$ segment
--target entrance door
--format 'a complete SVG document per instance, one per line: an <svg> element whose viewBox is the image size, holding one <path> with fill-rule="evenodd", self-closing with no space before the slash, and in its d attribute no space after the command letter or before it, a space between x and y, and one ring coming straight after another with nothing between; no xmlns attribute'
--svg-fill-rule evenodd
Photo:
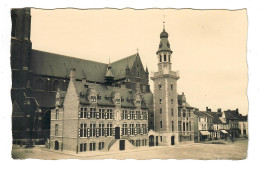
<svg viewBox="0 0 260 173"><path fill-rule="evenodd" d="M120 127L115 127L115 139L120 139Z"/></svg>
<svg viewBox="0 0 260 173"><path fill-rule="evenodd" d="M158 136L156 136L156 146L158 146Z"/></svg>
<svg viewBox="0 0 260 173"><path fill-rule="evenodd" d="M55 148L54 146L55 150L59 150L59 142L57 141L55 141Z"/></svg>
<svg viewBox="0 0 260 173"><path fill-rule="evenodd" d="M119 150L125 150L125 140L120 140Z"/></svg>
<svg viewBox="0 0 260 173"><path fill-rule="evenodd" d="M174 145L174 136L171 136L171 145Z"/></svg>
<svg viewBox="0 0 260 173"><path fill-rule="evenodd" d="M150 136L149 137L149 146L154 146L154 136L152 135Z"/></svg>

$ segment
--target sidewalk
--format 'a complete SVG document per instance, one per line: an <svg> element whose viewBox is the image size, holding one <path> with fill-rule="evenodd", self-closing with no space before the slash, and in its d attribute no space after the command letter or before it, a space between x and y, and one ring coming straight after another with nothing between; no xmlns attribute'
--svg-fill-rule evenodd
<svg viewBox="0 0 260 173"><path fill-rule="evenodd" d="M137 152L144 151L159 150L163 150L167 148L184 148L190 146L198 145L202 145L204 143L189 143L187 144L178 145L168 146L156 146L148 147L150 146L144 147L139 147L135 149L130 150L118 151L110 152L112 151L94 151L80 152L77 154L76 152L65 150L62 151L58 150L50 149L44 147L46 146L37 146L34 148L38 148L40 149L48 152L52 152L61 154L66 155L77 157L92 157L108 155L123 154Z"/></svg>

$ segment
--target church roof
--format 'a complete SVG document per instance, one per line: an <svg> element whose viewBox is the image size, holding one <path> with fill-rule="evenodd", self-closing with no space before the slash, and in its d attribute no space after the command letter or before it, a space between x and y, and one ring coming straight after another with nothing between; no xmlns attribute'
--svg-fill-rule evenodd
<svg viewBox="0 0 260 173"><path fill-rule="evenodd" d="M138 55L139 56L138 54L137 54L133 54L135 55L132 55L128 57L122 59L112 63L111 65L113 74L114 74L115 79L113 80L116 80L124 78L126 74L126 71L125 70L127 66L127 64L130 69L131 69Z"/></svg>
<svg viewBox="0 0 260 173"><path fill-rule="evenodd" d="M40 107L46 107L44 108L51 107L55 107L56 92L52 92L40 91L32 91L33 96L34 96L38 103Z"/></svg>
<svg viewBox="0 0 260 173"><path fill-rule="evenodd" d="M89 81L95 82L104 83L104 78L106 75L108 64L93 61L62 55L36 50L32 50L31 63L32 68L32 72L36 74L43 75L59 77L69 77L70 69L75 67L77 71L76 75L76 79L80 79L85 78ZM136 58L140 55L135 54L128 57L122 59L118 61L111 63L111 67L112 67L111 71L113 76L115 80L121 79L125 77L125 69L127 64L131 70Z"/></svg>
<svg viewBox="0 0 260 173"><path fill-rule="evenodd" d="M58 77L69 77L70 69L72 68L77 68L76 79L88 78L86 79L89 81L102 82L103 84L105 73L106 75L107 64L92 61L88 60L80 59L72 57L46 52L41 51L37 50L32 50L32 55L31 59L32 63L32 72L36 74L43 75L53 76Z"/></svg>

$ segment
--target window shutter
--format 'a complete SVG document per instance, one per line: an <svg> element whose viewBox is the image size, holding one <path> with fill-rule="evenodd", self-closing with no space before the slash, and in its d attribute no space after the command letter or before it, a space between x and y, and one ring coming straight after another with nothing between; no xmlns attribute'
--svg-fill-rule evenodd
<svg viewBox="0 0 260 173"><path fill-rule="evenodd" d="M108 113L105 113L105 119L107 119L107 117Z"/></svg>
<svg viewBox="0 0 260 173"><path fill-rule="evenodd" d="M105 137L107 137L107 128L105 128Z"/></svg>
<svg viewBox="0 0 260 173"><path fill-rule="evenodd" d="M79 110L79 118L81 118L81 112Z"/></svg>
<svg viewBox="0 0 260 173"><path fill-rule="evenodd" d="M90 129L88 127L87 132L87 137L90 137Z"/></svg>
<svg viewBox="0 0 260 173"><path fill-rule="evenodd" d="M81 130L79 128L79 137L81 137L81 132L80 134Z"/></svg>
<svg viewBox="0 0 260 173"><path fill-rule="evenodd" d="M96 129L96 136L99 137L99 131L100 133L99 129Z"/></svg>
<svg viewBox="0 0 260 173"><path fill-rule="evenodd" d="M96 118L99 119L99 114L98 112Z"/></svg>
<svg viewBox="0 0 260 173"><path fill-rule="evenodd" d="M141 121L143 118L143 114L141 114Z"/></svg>
<svg viewBox="0 0 260 173"><path fill-rule="evenodd" d="M134 118L136 121L137 118L137 114L134 114Z"/></svg>
<svg viewBox="0 0 260 173"><path fill-rule="evenodd" d="M131 128L128 128L128 135L132 134L131 133Z"/></svg>
<svg viewBox="0 0 260 173"><path fill-rule="evenodd" d="M113 128L112 131L112 136L115 136L115 128Z"/></svg>
<svg viewBox="0 0 260 173"><path fill-rule="evenodd" d="M135 128L134 133L136 136L137 134L137 128Z"/></svg>
<svg viewBox="0 0 260 173"><path fill-rule="evenodd" d="M124 127L122 128L121 129L121 136L125 135L123 133L123 131Z"/></svg>
<svg viewBox="0 0 260 173"><path fill-rule="evenodd" d="M141 135L143 135L143 133L144 129L142 127L141 129Z"/></svg>
<svg viewBox="0 0 260 173"><path fill-rule="evenodd" d="M87 118L90 119L90 112L87 112Z"/></svg>
<svg viewBox="0 0 260 173"><path fill-rule="evenodd" d="M128 120L130 120L130 112L128 115Z"/></svg>

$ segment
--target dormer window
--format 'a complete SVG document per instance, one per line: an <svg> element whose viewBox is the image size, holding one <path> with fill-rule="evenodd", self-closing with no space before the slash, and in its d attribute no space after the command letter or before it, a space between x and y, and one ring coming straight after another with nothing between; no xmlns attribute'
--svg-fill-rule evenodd
<svg viewBox="0 0 260 173"><path fill-rule="evenodd" d="M101 95L97 95L97 99L100 100L101 100Z"/></svg>
<svg viewBox="0 0 260 173"><path fill-rule="evenodd" d="M80 97L84 98L84 92L80 92Z"/></svg>
<svg viewBox="0 0 260 173"><path fill-rule="evenodd" d="M91 102L96 102L96 96L91 96Z"/></svg>
<svg viewBox="0 0 260 173"><path fill-rule="evenodd" d="M129 90L129 94L132 94L132 90Z"/></svg>
<svg viewBox="0 0 260 173"><path fill-rule="evenodd" d="M141 102L138 100L137 102L136 100L136 105L140 105Z"/></svg>
<svg viewBox="0 0 260 173"><path fill-rule="evenodd" d="M106 100L109 100L109 96L107 94L105 97Z"/></svg>
<svg viewBox="0 0 260 173"><path fill-rule="evenodd" d="M121 97L121 102L124 102L124 97Z"/></svg>
<svg viewBox="0 0 260 173"><path fill-rule="evenodd" d="M120 99L116 99L116 104L120 104L121 102L121 100Z"/></svg>

